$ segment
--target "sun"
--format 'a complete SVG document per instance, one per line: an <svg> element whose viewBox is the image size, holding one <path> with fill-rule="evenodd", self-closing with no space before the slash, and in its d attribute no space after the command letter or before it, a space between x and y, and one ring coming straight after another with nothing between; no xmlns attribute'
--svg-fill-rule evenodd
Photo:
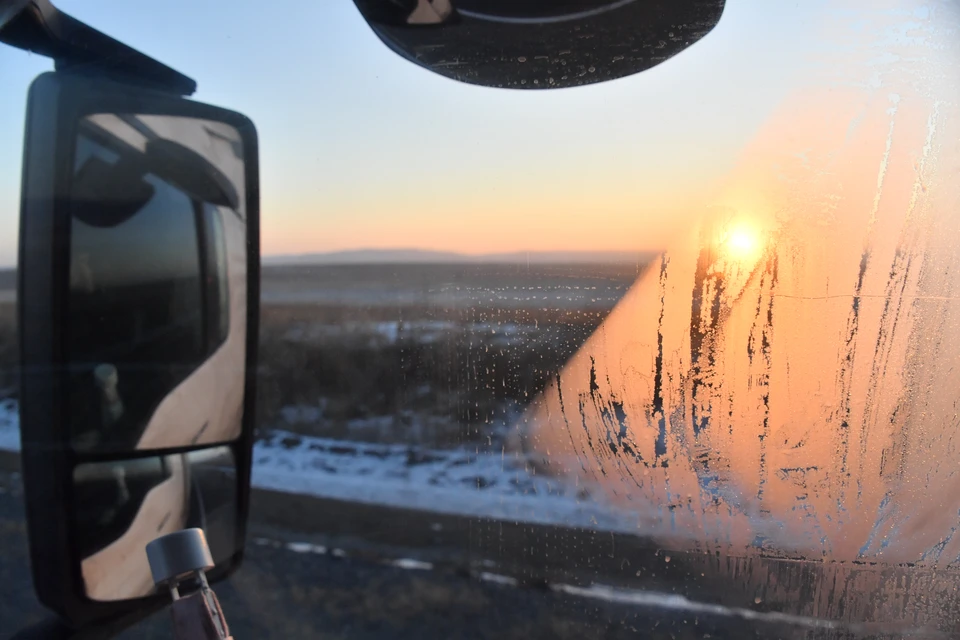
<svg viewBox="0 0 960 640"><path fill-rule="evenodd" d="M730 257L739 260L748 260L756 257L760 243L757 231L751 227L744 225L740 225L730 230L725 244Z"/></svg>

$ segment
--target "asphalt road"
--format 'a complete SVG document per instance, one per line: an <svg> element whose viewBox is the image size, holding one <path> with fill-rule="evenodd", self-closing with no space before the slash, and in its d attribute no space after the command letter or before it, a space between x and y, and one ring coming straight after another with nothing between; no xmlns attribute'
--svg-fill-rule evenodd
<svg viewBox="0 0 960 640"><path fill-rule="evenodd" d="M497 638L502 640L540 638L650 638L659 639L823 637L820 632L732 617L614 603L567 593L542 585L514 586L496 577L482 574L482 568L403 558L402 549L376 547L365 541L292 533L255 522L251 524L246 560L240 572L215 587L235 638L400 638ZM4 636L43 617L43 610L34 597L30 578L21 492L17 475L3 472L0 476L0 626ZM166 613L162 611L120 635L124 638L171 638L171 628Z"/></svg>

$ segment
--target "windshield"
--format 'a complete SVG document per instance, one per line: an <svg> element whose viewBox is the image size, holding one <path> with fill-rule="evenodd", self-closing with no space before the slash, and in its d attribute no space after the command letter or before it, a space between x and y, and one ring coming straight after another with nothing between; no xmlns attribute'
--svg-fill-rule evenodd
<svg viewBox="0 0 960 640"><path fill-rule="evenodd" d="M458 83L410 64L381 44L351 2L306 3L269 13L259 3L237 3L228 11L158 2L87 4L62 0L61 8L200 80L196 99L243 111L257 124L261 147L262 283L252 501L244 566L217 592L237 637L785 637L916 634L947 638L960 630L960 536L958 393L960 386L960 308L957 304L960 146L959 9L955 2L906 0L784 3L729 0L718 26L699 43L644 73L589 86L551 91L499 90ZM20 148L0 150L0 446L15 460L18 422L15 277ZM0 573L22 586L30 574L15 467L0 476ZM0 53L8 88L0 104L4 140L21 139L26 84L50 62L8 48ZM40 605L1 586L0 619L21 620ZM224 314L194 333L225 337L231 320ZM223 309L230 300L225 277L205 284ZM215 241L224 233L215 210L204 232ZM131 634L166 631L157 618ZM211 272L227 260L212 245Z"/></svg>

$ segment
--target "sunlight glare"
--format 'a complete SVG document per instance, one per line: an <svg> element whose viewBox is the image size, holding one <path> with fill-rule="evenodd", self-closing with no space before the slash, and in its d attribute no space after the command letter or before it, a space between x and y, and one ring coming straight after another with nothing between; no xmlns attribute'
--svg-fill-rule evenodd
<svg viewBox="0 0 960 640"><path fill-rule="evenodd" d="M743 259L751 257L757 249L758 241L755 231L749 228L741 226L732 230L727 239L727 247L733 258Z"/></svg>

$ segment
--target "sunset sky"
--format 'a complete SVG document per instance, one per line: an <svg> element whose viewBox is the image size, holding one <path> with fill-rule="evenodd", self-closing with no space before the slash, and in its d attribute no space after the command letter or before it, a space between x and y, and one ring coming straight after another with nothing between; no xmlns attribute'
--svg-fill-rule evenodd
<svg viewBox="0 0 960 640"><path fill-rule="evenodd" d="M772 3L761 0L729 0L719 26L701 42L659 67L625 79L582 88L537 92L488 89L456 83L418 68L387 50L366 26L351 1L298 2L268 10L259 2L216 3L177 1L60 0L55 4L70 14L192 76L200 85L194 99L231 108L251 116L258 128L261 146L263 254L369 248L408 247L476 253L530 250L640 250L661 248L683 220L701 207L705 195L734 165L741 151L778 103L818 62L809 55L812 39L829 19L825 2ZM48 59L3 46L0 51L4 96L0 103L0 264L15 265L22 134L26 89L34 76L53 67Z"/></svg>

